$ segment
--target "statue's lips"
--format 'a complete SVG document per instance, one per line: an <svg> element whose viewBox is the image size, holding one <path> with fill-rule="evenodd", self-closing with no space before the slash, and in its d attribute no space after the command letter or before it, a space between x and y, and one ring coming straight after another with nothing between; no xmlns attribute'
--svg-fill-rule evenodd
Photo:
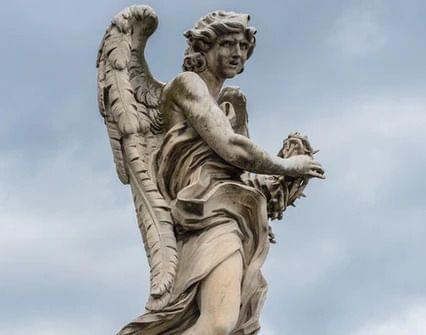
<svg viewBox="0 0 426 335"><path fill-rule="evenodd" d="M228 67L235 69L239 67L240 65L240 63L238 62L230 62L227 64L227 68Z"/></svg>

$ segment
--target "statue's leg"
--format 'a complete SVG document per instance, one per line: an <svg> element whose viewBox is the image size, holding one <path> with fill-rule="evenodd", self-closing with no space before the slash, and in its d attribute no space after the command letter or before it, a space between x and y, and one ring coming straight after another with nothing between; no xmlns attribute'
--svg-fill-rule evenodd
<svg viewBox="0 0 426 335"><path fill-rule="evenodd" d="M199 294L200 308L200 316L195 325L181 335L229 335L235 327L238 320L241 297L241 285L243 266L241 253L238 251L220 264L201 282Z"/></svg>

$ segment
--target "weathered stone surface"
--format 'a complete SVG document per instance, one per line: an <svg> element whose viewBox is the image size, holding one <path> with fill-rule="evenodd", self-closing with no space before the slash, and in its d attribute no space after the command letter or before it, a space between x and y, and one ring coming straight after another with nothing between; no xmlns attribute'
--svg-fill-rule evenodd
<svg viewBox="0 0 426 335"><path fill-rule="evenodd" d="M267 287L260 270L271 242L275 241L267 219L281 219L283 211L299 197L311 177L323 178L324 170L313 158L314 153L306 137L290 133L277 157L270 155L249 139L247 127L246 97L239 88L223 87L226 79L232 78L243 71L246 62L255 48L255 29L249 26L249 15L231 12L215 11L200 19L195 26L184 34L188 43L183 62L183 72L165 84L156 80L149 71L144 55L146 41L157 27L157 16L149 6L131 6L115 16L103 39L98 56L98 95L100 110L106 124L118 175L122 182L130 185L134 198L138 221L151 269L150 297L144 314L123 328L119 334L157 335L164 334L257 334L260 328L259 318Z"/></svg>

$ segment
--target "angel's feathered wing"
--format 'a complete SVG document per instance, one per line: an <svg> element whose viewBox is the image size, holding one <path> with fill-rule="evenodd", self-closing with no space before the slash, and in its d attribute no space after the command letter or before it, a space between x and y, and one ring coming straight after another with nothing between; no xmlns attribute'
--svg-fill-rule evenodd
<svg viewBox="0 0 426 335"><path fill-rule="evenodd" d="M177 262L176 240L169 206L157 188L156 178L155 153L163 141L162 118L159 108L159 100L164 84L154 79L149 70L144 55L144 51L147 39L156 29L158 22L155 12L149 6L131 6L115 16L107 30L101 44L97 60L98 74L98 99L100 111L106 124L118 176L124 184L130 184L134 198L138 221L151 270L151 279L150 298L147 305L148 310L159 310L168 302L175 277Z"/></svg>

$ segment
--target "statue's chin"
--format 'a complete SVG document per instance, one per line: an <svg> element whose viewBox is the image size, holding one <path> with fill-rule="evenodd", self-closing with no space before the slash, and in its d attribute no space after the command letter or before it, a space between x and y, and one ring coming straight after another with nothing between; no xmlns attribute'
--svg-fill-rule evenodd
<svg viewBox="0 0 426 335"><path fill-rule="evenodd" d="M228 75L224 78L227 79L231 79L235 77L237 75L235 74L230 74L232 75Z"/></svg>
<svg viewBox="0 0 426 335"><path fill-rule="evenodd" d="M225 73L224 74L225 79L231 79L235 77L238 73L239 72L233 71L232 72L230 71Z"/></svg>
<svg viewBox="0 0 426 335"><path fill-rule="evenodd" d="M225 79L229 79L233 78L242 72L242 67L236 67L234 68L228 68L223 71L223 75Z"/></svg>

